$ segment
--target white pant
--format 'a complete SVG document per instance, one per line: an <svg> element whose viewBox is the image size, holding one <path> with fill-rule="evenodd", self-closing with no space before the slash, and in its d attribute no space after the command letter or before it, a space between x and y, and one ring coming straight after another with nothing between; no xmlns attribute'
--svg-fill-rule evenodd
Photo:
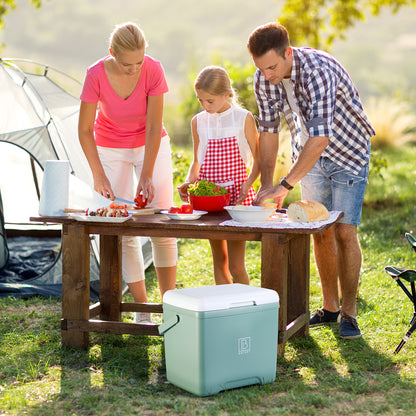
<svg viewBox="0 0 416 416"><path fill-rule="evenodd" d="M134 200L138 179L141 173L144 157L145 146L132 149L98 147L98 153L105 172L110 181L114 194L122 199ZM168 208L173 205L173 179L170 141L169 136L162 137L160 148L154 166L153 182L155 189L155 196L151 204L155 208ZM124 280L128 283L136 282L144 279L144 263L139 237L122 237L122 272ZM177 265L177 246L175 238L151 237L155 267L171 267Z"/></svg>

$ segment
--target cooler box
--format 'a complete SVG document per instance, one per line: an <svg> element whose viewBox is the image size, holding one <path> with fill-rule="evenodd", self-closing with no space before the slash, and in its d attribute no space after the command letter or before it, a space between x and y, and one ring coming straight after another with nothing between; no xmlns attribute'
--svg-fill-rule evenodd
<svg viewBox="0 0 416 416"><path fill-rule="evenodd" d="M254 384L262 384L274 381L276 376L277 343L278 337L278 319L279 297L274 290L238 284L223 285L166 291L163 300L164 323L159 326L159 333L164 336L166 368L168 381L183 389L200 396L208 396L224 390Z"/></svg>

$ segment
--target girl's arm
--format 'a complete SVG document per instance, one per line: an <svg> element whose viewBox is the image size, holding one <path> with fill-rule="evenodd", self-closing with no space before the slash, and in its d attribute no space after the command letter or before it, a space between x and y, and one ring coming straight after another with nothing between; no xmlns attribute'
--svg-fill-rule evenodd
<svg viewBox="0 0 416 416"><path fill-rule="evenodd" d="M147 96L148 104L146 118L146 129L145 150L143 166L136 192L136 195L142 193L144 198L150 203L153 200L155 192L152 177L156 158L160 147L162 131L162 123L164 99L163 94L156 96Z"/></svg>
<svg viewBox="0 0 416 416"><path fill-rule="evenodd" d="M252 167L250 173L246 182L242 186L238 200L235 202L238 204L244 201L247 196L249 189L260 174L260 164L259 149L258 134L254 118L251 113L248 113L245 122L244 130L246 138L252 153L253 159Z"/></svg>
<svg viewBox="0 0 416 416"><path fill-rule="evenodd" d="M191 122L191 127L193 143L193 161L190 167L186 178L184 183L177 188L180 196L181 200L187 202L188 200L188 192L187 192L189 185L195 183L197 179L199 174L200 166L198 160L199 136L197 132L197 118L198 117L194 116Z"/></svg>
<svg viewBox="0 0 416 416"><path fill-rule="evenodd" d="M89 103L81 101L78 125L78 132L79 140L92 172L94 183L94 190L106 197L110 196L110 200L114 200L114 194L112 190L110 182L106 176L99 157L94 137L94 125L97 107L97 103Z"/></svg>

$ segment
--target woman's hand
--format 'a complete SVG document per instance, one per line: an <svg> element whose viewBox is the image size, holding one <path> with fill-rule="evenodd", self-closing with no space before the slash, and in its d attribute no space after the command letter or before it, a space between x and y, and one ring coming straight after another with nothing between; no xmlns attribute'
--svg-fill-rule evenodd
<svg viewBox="0 0 416 416"><path fill-rule="evenodd" d="M155 190L152 179L149 177L141 175L138 186L136 192L136 196L140 194L141 193L144 200L146 200L149 205L153 199L155 194Z"/></svg>
<svg viewBox="0 0 416 416"><path fill-rule="evenodd" d="M188 191L189 185L193 184L190 182L186 182L181 185L177 187L178 192L181 200L185 202L189 202L188 199Z"/></svg>
<svg viewBox="0 0 416 416"><path fill-rule="evenodd" d="M110 182L105 174L103 174L99 176L94 176L94 190L103 196L112 200L112 202L115 198Z"/></svg>

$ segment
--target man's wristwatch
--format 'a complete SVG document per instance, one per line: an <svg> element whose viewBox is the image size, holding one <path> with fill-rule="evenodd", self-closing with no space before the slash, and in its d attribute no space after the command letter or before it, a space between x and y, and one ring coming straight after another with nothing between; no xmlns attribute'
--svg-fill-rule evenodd
<svg viewBox="0 0 416 416"><path fill-rule="evenodd" d="M286 180L286 177L282 177L279 182L279 185L283 186L285 188L290 191L290 189L291 191L294 187L289 184Z"/></svg>

